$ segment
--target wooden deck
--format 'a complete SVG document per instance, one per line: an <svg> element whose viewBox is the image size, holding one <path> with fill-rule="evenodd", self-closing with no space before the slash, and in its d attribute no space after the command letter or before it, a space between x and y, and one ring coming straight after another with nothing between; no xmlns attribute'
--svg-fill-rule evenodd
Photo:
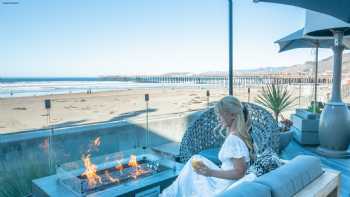
<svg viewBox="0 0 350 197"><path fill-rule="evenodd" d="M316 156L320 158L322 163L322 166L326 168L330 168L336 170L341 171L341 189L340 193L342 197L349 197L350 195L350 159L341 159L329 158L323 157L315 153L315 148L313 147L304 147L300 145L294 141L293 140L283 152L282 151L281 157L284 159L291 159L298 155L304 154L305 155L309 155Z"/></svg>

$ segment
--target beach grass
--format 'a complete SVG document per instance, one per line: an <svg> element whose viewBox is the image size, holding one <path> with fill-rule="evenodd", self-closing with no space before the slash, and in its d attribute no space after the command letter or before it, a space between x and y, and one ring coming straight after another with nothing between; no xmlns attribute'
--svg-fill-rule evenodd
<svg viewBox="0 0 350 197"><path fill-rule="evenodd" d="M32 190L32 183L31 185L32 180L38 178L46 176L50 174L47 163L37 156L31 155L25 155L17 153L12 155L14 157L7 159L2 159L0 162L0 168L1 168L0 172L1 176L0 181L0 197L21 197L30 195Z"/></svg>

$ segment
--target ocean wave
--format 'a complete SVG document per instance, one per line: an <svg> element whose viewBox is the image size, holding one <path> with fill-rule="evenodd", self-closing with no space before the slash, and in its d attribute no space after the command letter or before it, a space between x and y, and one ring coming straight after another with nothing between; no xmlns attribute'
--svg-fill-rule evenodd
<svg viewBox="0 0 350 197"><path fill-rule="evenodd" d="M176 84L154 83L138 83L134 82L104 81L26 81L21 81L17 82L0 82L0 97L15 97L34 96L38 96L54 94L79 93L90 91L96 92L131 89L134 88L143 88L162 87L166 87L183 86L187 84Z"/></svg>

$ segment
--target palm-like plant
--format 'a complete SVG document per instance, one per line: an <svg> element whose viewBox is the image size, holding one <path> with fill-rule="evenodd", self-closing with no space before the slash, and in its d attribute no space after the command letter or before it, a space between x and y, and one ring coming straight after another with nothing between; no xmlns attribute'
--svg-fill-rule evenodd
<svg viewBox="0 0 350 197"><path fill-rule="evenodd" d="M276 120L277 122L279 116L281 112L287 109L292 106L292 105L297 98L298 97L293 97L291 93L287 88L286 86L277 85L273 84L269 84L265 87L262 87L262 92L257 97L256 102L261 105L271 110L273 113Z"/></svg>

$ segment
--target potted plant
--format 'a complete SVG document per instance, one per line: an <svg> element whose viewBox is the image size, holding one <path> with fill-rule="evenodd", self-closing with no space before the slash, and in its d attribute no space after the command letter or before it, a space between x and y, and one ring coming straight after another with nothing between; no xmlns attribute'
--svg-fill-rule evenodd
<svg viewBox="0 0 350 197"><path fill-rule="evenodd" d="M272 111L275 118L277 122L279 121L279 117L281 113L282 112L289 108L293 106L293 104L297 98L298 97L293 97L292 94L286 86L272 84L268 84L266 87L262 87L262 91L261 92L257 97L256 102Z"/></svg>
<svg viewBox="0 0 350 197"><path fill-rule="evenodd" d="M265 87L263 87L261 93L257 97L256 102L272 111L275 118L281 128L280 137L280 151L284 149L289 143L292 138L293 134L290 129L292 125L292 121L284 118L281 114L284 111L292 107L294 102L296 101L297 97L293 97L292 94L286 86L271 84L269 84ZM280 123L279 121L279 116L283 117Z"/></svg>
<svg viewBox="0 0 350 197"><path fill-rule="evenodd" d="M280 126L281 130L279 138L280 138L279 141L280 141L279 146L280 151L284 149L289 143L293 137L293 131L291 129L293 125L293 122L290 120L286 118L284 118L281 114L281 118L282 120L280 122Z"/></svg>
<svg viewBox="0 0 350 197"><path fill-rule="evenodd" d="M320 115L324 107L324 103L320 102L316 102L312 101L310 105L307 109L307 111L312 112L318 115Z"/></svg>

